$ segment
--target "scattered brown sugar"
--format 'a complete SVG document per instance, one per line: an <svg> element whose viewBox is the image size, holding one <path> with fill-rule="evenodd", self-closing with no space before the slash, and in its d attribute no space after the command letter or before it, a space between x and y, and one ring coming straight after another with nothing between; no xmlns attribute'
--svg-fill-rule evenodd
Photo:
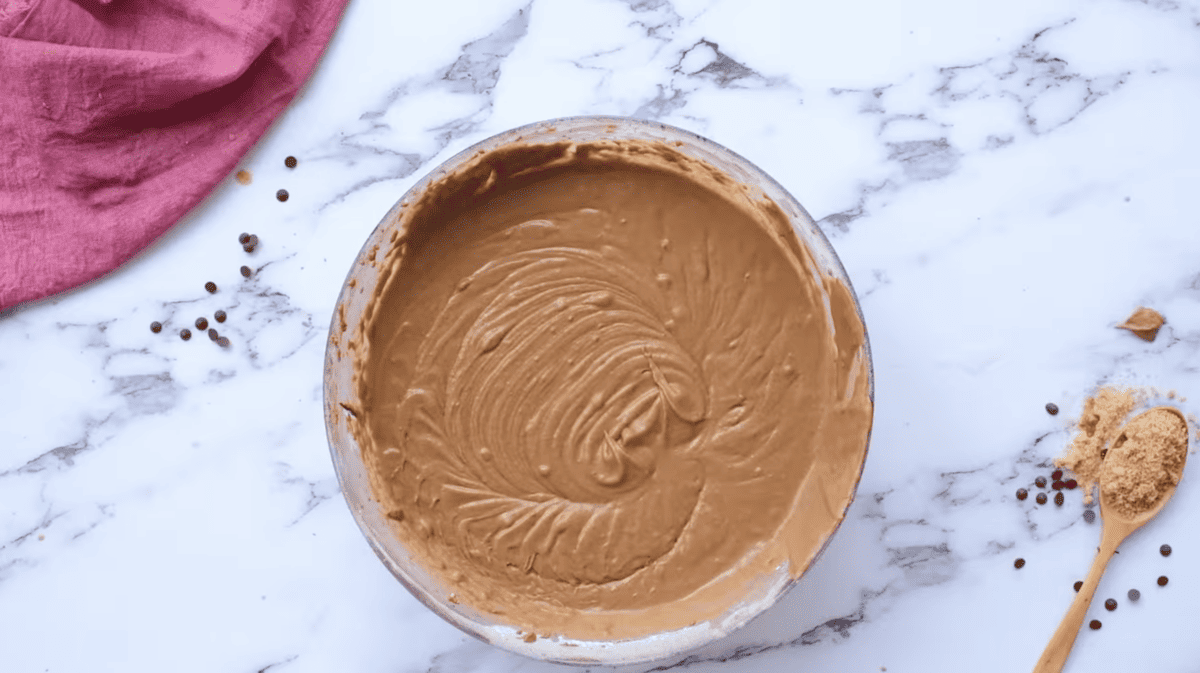
<svg viewBox="0 0 1200 673"><path fill-rule="evenodd" d="M238 183L242 185L249 185L252 181L252 173L246 169L236 171L235 178Z"/></svg>
<svg viewBox="0 0 1200 673"><path fill-rule="evenodd" d="M1116 327L1128 330L1139 337L1147 341L1154 341L1159 330L1165 321L1163 316L1155 310L1144 307L1140 307L1124 322Z"/></svg>
<svg viewBox="0 0 1200 673"><path fill-rule="evenodd" d="M1186 455L1188 429L1182 418L1172 411L1157 407L1133 419L1113 442L1101 467L1100 477L1107 501L1123 514L1133 517L1152 509L1166 492L1179 483Z"/></svg>
<svg viewBox="0 0 1200 673"><path fill-rule="evenodd" d="M1064 454L1054 461L1056 465L1070 470L1084 488L1084 501L1089 504L1093 499L1093 487L1098 483L1103 456L1107 446L1126 418L1139 402L1132 389L1102 388L1085 402L1083 412L1077 424L1077 433Z"/></svg>

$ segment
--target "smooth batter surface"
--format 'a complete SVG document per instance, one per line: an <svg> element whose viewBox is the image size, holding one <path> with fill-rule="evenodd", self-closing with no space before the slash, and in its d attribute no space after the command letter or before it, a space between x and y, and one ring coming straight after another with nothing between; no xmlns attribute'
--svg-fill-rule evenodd
<svg viewBox="0 0 1200 673"><path fill-rule="evenodd" d="M859 473L871 420L862 327L848 287L820 274L779 208L708 166L657 143L609 142L508 147L479 157L433 185L406 209L358 338L356 384L361 404L357 432L378 498L405 544L424 565L440 574L452 599L529 632L585 639L637 637L718 616L753 582L785 562L798 575L843 515Z"/></svg>

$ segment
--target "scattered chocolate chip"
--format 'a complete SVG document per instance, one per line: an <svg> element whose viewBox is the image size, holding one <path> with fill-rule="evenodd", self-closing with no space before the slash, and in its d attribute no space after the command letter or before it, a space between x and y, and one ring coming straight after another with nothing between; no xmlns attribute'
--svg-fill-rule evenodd
<svg viewBox="0 0 1200 673"><path fill-rule="evenodd" d="M1117 600L1110 598L1105 601L1104 606L1108 611L1114 611L1117 607Z"/></svg>
<svg viewBox="0 0 1200 673"><path fill-rule="evenodd" d="M217 310L214 314L214 319L219 323L225 322L227 315L224 310Z"/></svg>
<svg viewBox="0 0 1200 673"><path fill-rule="evenodd" d="M252 274L252 270L247 266L244 265L240 267L240 272L243 277L249 278Z"/></svg>
<svg viewBox="0 0 1200 673"><path fill-rule="evenodd" d="M238 238L239 244L244 245L250 241L251 237L250 233L241 233Z"/></svg>
<svg viewBox="0 0 1200 673"><path fill-rule="evenodd" d="M208 281L210 282L205 283L205 290L211 294L215 294L217 291L217 286L214 282Z"/></svg>
<svg viewBox="0 0 1200 673"><path fill-rule="evenodd" d="M1051 488L1054 490L1058 491L1063 489L1065 485L1063 481L1057 480L1052 483Z"/></svg>
<svg viewBox="0 0 1200 673"><path fill-rule="evenodd" d="M207 329L208 323L207 319L203 316L196 319L195 324L196 328L202 331Z"/></svg>
<svg viewBox="0 0 1200 673"><path fill-rule="evenodd" d="M1014 562L1014 567L1017 569L1023 568L1026 562L1025 559L1021 558L1017 558Z"/></svg>
<svg viewBox="0 0 1200 673"><path fill-rule="evenodd" d="M1047 413L1051 415L1058 415L1059 409L1057 405L1053 403L1047 403L1045 406Z"/></svg>
<svg viewBox="0 0 1200 673"><path fill-rule="evenodd" d="M1035 479L1035 485L1039 488L1043 488L1047 485L1047 480L1044 476L1040 476Z"/></svg>
<svg viewBox="0 0 1200 673"><path fill-rule="evenodd" d="M1093 630L1097 630L1100 629L1102 625L1100 621L1094 619L1089 623L1089 627Z"/></svg>
<svg viewBox="0 0 1200 673"><path fill-rule="evenodd" d="M1057 469L1052 472L1051 478L1056 481L1061 479L1063 475L1063 471L1061 469Z"/></svg>
<svg viewBox="0 0 1200 673"><path fill-rule="evenodd" d="M1028 496L1028 491L1024 488L1019 488L1016 493L1017 500L1025 500Z"/></svg>
<svg viewBox="0 0 1200 673"><path fill-rule="evenodd" d="M1056 493L1054 501L1056 505L1061 507L1065 501L1065 497L1061 491Z"/></svg>
<svg viewBox="0 0 1200 673"><path fill-rule="evenodd" d="M1165 586L1167 585L1169 580L1166 576L1160 576L1157 580L1157 584L1160 586Z"/></svg>
<svg viewBox="0 0 1200 673"><path fill-rule="evenodd" d="M1165 557L1170 556L1172 549L1169 544L1163 544L1160 548L1161 555Z"/></svg>
<svg viewBox="0 0 1200 673"><path fill-rule="evenodd" d="M243 244L243 250L248 253L252 253L256 248L258 244L259 240L256 235L251 235L248 241Z"/></svg>
<svg viewBox="0 0 1200 673"><path fill-rule="evenodd" d="M1089 509L1084 511L1083 515L1083 519L1088 523L1092 523L1095 521L1096 515L1094 511Z"/></svg>
<svg viewBox="0 0 1200 673"><path fill-rule="evenodd" d="M293 156L287 156L284 161L286 168L295 168L297 165L297 159Z"/></svg>
<svg viewBox="0 0 1200 673"><path fill-rule="evenodd" d="M1082 581L1077 581L1073 584L1075 592L1079 592L1081 590L1083 583Z"/></svg>
<svg viewBox="0 0 1200 673"><path fill-rule="evenodd" d="M185 328L180 331L180 335L181 339L186 341L191 338L191 330Z"/></svg>
<svg viewBox="0 0 1200 673"><path fill-rule="evenodd" d="M1045 493L1037 493L1036 500L1037 504L1042 505L1046 504L1048 499Z"/></svg>
<svg viewBox="0 0 1200 673"><path fill-rule="evenodd" d="M153 333L157 333L161 332L162 328L162 324L158 321L154 321L150 324L150 328Z"/></svg>
<svg viewBox="0 0 1200 673"><path fill-rule="evenodd" d="M217 343L221 348L226 348L230 346L230 341L227 337L221 336L217 339Z"/></svg>
<svg viewBox="0 0 1200 673"><path fill-rule="evenodd" d="M209 336L210 340L215 341L218 339L219 334L215 328L209 328L207 332L208 336Z"/></svg>
<svg viewBox="0 0 1200 673"><path fill-rule="evenodd" d="M1078 486L1078 482L1074 479L1069 479L1064 482L1065 488L1069 490L1074 489Z"/></svg>
<svg viewBox="0 0 1200 673"><path fill-rule="evenodd" d="M1130 601L1137 601L1140 597L1140 592L1136 589L1130 589L1127 594Z"/></svg>
<svg viewBox="0 0 1200 673"><path fill-rule="evenodd" d="M289 195L286 189L281 189L276 192L276 196L277 200L281 202L285 202L289 199Z"/></svg>

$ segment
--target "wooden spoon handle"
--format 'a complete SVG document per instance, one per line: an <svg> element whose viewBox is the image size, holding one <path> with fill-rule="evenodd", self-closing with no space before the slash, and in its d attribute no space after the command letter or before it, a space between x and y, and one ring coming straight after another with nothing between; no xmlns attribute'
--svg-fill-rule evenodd
<svg viewBox="0 0 1200 673"><path fill-rule="evenodd" d="M1032 673L1059 673L1065 665L1099 583L1101 577L1120 543L1124 539L1124 535L1112 534L1106 529L1101 541L1101 545L1088 574L1077 595L1035 666Z"/></svg>

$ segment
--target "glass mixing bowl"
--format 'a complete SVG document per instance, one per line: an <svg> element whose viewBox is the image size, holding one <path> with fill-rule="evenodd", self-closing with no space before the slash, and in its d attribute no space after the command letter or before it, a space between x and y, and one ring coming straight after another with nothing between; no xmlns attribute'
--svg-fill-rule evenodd
<svg viewBox="0 0 1200 673"><path fill-rule="evenodd" d="M848 277L834 250L812 218L782 186L750 162L717 143L681 129L649 121L621 117L591 116L548 120L513 129L487 139L455 155L436 168L401 197L364 243L343 285L334 312L324 366L324 407L329 445L343 494L368 543L392 574L424 604L452 624L485 642L534 659L581 665L620 665L658 660L704 645L731 633L773 605L794 583L795 569L781 567L748 590L741 600L718 618L678 629L629 640L598 641L553 637L527 642L517 627L497 622L489 615L447 600L446 592L430 572L418 564L390 528L385 512L373 496L362 453L349 427L358 398L352 382L354 353L349 343L380 280L376 260L386 260L404 203L415 200L434 180L457 169L474 156L512 142L531 144L568 141L579 142L608 139L632 139L664 142L692 157L701 159L775 202L790 220L797 235L808 248L819 271L851 287ZM873 409L873 372L868 341L864 330L863 352ZM846 514L844 509L822 537L811 558L818 556ZM847 498L847 509L858 483L866 453L865 443ZM862 322L861 310L855 297L855 307Z"/></svg>

